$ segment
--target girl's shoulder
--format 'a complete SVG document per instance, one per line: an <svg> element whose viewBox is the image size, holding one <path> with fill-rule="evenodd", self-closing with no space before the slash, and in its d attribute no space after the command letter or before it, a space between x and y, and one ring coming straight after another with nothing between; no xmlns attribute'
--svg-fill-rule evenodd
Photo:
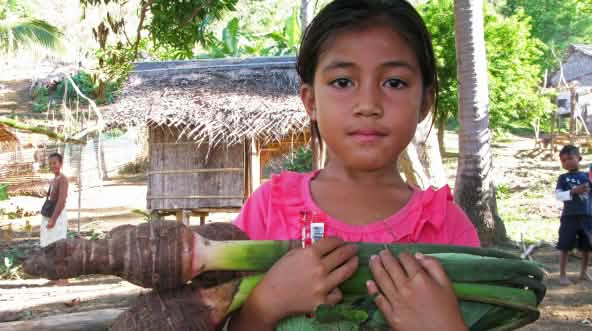
<svg viewBox="0 0 592 331"><path fill-rule="evenodd" d="M240 213L233 223L239 227L253 240L260 240L271 239L278 240L295 239L300 230L299 223L301 210L308 209L305 189L309 179L317 172L301 173L287 171L274 175L251 194L241 209Z"/></svg>

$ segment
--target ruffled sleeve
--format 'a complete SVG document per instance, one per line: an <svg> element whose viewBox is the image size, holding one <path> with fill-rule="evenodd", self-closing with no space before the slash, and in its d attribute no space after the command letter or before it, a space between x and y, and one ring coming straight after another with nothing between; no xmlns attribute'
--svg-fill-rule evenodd
<svg viewBox="0 0 592 331"><path fill-rule="evenodd" d="M252 194L252 195L246 202L234 223L236 225L248 234L251 239L256 240L280 240L299 239L300 229L299 221L300 219L300 211L305 209L301 189L311 175L291 172L282 172L281 174L272 176L271 180L264 184Z"/></svg>

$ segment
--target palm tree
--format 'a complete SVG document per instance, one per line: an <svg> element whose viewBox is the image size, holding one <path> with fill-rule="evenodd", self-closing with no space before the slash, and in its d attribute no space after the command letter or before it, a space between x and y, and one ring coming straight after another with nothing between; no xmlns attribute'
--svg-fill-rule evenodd
<svg viewBox="0 0 592 331"><path fill-rule="evenodd" d="M28 16L22 7L17 4L16 0L0 0L0 54L7 54L31 46L40 46L49 49L56 49L59 47L62 34L56 27L43 20L38 19Z"/></svg>
<svg viewBox="0 0 592 331"><path fill-rule="evenodd" d="M457 76L459 80L458 93L458 113L460 125L459 138L459 161L455 186L455 199L468 215L478 230L482 243L487 245L505 239L505 228L498 215L495 197L495 189L492 179L492 158L490 146L491 133L489 127L487 66L484 36L483 3L479 0L454 0L457 64Z"/></svg>

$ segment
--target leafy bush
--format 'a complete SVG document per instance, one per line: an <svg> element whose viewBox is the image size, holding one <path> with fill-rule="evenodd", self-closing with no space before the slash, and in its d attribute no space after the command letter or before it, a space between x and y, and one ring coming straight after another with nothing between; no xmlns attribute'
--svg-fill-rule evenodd
<svg viewBox="0 0 592 331"><path fill-rule="evenodd" d="M126 132L125 130L118 128L113 128L113 129L103 132L103 137L108 139L111 138L116 138L121 136L125 134Z"/></svg>
<svg viewBox="0 0 592 331"><path fill-rule="evenodd" d="M118 171L119 175L131 175L144 173L147 169L148 165L148 160L146 159L139 159L137 160L126 164Z"/></svg>
<svg viewBox="0 0 592 331"><path fill-rule="evenodd" d="M287 170L298 172L308 172L312 170L312 150L308 147L300 147L297 151L293 152L285 161L284 166Z"/></svg>
<svg viewBox="0 0 592 331"><path fill-rule="evenodd" d="M35 89L32 94L33 100L33 112L37 113L41 113L45 112L48 108L48 104L50 103L49 91L47 87L40 87L36 89Z"/></svg>
<svg viewBox="0 0 592 331"><path fill-rule="evenodd" d="M95 88L91 75L83 71L79 71L76 75L72 76L72 80L77 86L84 95L92 99ZM66 85L67 87L67 101L77 101L78 96L69 80L63 80L56 86L56 96L60 99L64 99L65 90ZM80 99L81 103L86 103L86 100Z"/></svg>
<svg viewBox="0 0 592 331"><path fill-rule="evenodd" d="M70 107L78 101L82 104L88 104L87 100L79 96L69 80L64 79L57 84L54 92L52 92L46 87L40 87L33 92L33 112L40 113L46 112L48 108L55 107L63 102L67 86L67 101ZM84 71L80 71L76 75L72 76L72 80L83 94L90 99L95 101L97 104L110 103L114 102L114 93L119 87L119 83L114 81L107 81L104 88L105 96L104 101L97 99L99 85L96 81L95 77L89 73Z"/></svg>

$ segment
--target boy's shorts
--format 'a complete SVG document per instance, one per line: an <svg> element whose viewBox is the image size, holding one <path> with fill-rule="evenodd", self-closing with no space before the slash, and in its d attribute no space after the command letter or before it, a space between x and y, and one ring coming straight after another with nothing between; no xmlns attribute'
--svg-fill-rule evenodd
<svg viewBox="0 0 592 331"><path fill-rule="evenodd" d="M559 236L559 240L557 244L557 249L564 251L569 251L577 247L581 251L592 251L592 246L590 241L590 237L592 234L592 216L584 215L568 215L566 216L562 216L560 220Z"/></svg>

